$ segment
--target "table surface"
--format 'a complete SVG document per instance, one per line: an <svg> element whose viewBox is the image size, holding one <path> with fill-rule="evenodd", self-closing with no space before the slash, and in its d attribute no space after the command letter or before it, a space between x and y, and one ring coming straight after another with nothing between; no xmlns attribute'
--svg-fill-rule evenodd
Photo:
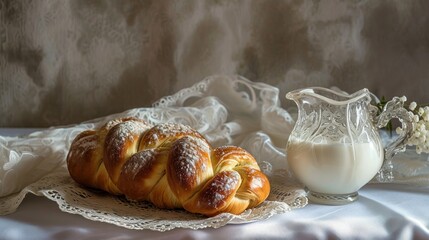
<svg viewBox="0 0 429 240"><path fill-rule="evenodd" d="M163 232L147 230L131 230L106 223L91 221L79 215L75 215L63 212L59 209L56 203L46 198L28 194L16 212L0 217L0 239L282 239L378 239L429 239L429 187L417 187L408 185L392 184L368 184L359 191L359 200L348 205L330 206L310 203L304 208L273 216L267 220L244 224L230 224L217 229L209 228L199 230L179 229ZM0 135L16 135L28 133L32 129L0 129Z"/></svg>

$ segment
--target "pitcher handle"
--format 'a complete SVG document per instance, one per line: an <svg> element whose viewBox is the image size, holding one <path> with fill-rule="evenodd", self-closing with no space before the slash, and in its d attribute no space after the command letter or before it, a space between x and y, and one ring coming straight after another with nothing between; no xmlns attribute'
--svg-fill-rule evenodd
<svg viewBox="0 0 429 240"><path fill-rule="evenodd" d="M387 145L384 150L385 152L384 163L377 176L377 179L381 182L391 182L393 179L393 167L392 160L393 156L400 152L404 152L406 149L406 141L411 135L414 130L414 127L412 117L408 111L404 107L404 101L398 97L394 97L393 99L386 103L381 114L376 117L376 127L380 128L384 127L388 124L391 119L396 118L400 121L402 126L402 130L396 140Z"/></svg>

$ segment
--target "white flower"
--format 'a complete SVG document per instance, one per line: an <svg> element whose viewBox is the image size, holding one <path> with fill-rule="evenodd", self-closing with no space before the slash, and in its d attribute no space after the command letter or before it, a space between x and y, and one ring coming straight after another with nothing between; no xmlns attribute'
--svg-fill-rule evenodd
<svg viewBox="0 0 429 240"><path fill-rule="evenodd" d="M401 127L397 127L396 129L396 133L399 134L403 133L403 129Z"/></svg>
<svg viewBox="0 0 429 240"><path fill-rule="evenodd" d="M409 104L408 109L408 113L412 120L412 127L413 129L410 135L406 140L406 144L410 146L415 146L417 154L425 153L429 153L429 106L419 107L417 103L413 101ZM400 127L395 130L399 134L403 134L404 130ZM404 96L400 98L404 103L408 99Z"/></svg>
<svg viewBox="0 0 429 240"><path fill-rule="evenodd" d="M409 108L411 111L414 111L417 106L417 103L413 101L413 102L410 103Z"/></svg>
<svg viewBox="0 0 429 240"><path fill-rule="evenodd" d="M421 133L420 135L420 132L416 131L417 132L414 132L413 136L417 138L420 137Z"/></svg>

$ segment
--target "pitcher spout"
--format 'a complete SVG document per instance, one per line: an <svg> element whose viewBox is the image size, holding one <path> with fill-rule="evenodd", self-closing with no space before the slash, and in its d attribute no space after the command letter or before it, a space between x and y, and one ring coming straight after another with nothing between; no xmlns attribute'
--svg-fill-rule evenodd
<svg viewBox="0 0 429 240"><path fill-rule="evenodd" d="M286 94L286 98L294 101L298 104L303 98L309 101L310 97L317 101L323 101L333 105L342 105L352 103L358 101L364 101L370 103L372 99L370 93L368 89L364 88L354 93L350 94L340 91L334 91L334 90L321 87L310 87L312 88L307 88L294 90Z"/></svg>

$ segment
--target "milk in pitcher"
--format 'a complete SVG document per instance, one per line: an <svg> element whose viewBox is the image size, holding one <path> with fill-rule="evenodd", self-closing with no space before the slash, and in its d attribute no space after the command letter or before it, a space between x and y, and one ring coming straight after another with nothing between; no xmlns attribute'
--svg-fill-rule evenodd
<svg viewBox="0 0 429 240"><path fill-rule="evenodd" d="M325 144L306 142L289 142L287 149L287 155L288 163L297 178L310 189L315 192L333 194L347 194L355 192L359 189L374 177L382 165L383 161L383 149L376 144L372 143L323 143Z"/></svg>

